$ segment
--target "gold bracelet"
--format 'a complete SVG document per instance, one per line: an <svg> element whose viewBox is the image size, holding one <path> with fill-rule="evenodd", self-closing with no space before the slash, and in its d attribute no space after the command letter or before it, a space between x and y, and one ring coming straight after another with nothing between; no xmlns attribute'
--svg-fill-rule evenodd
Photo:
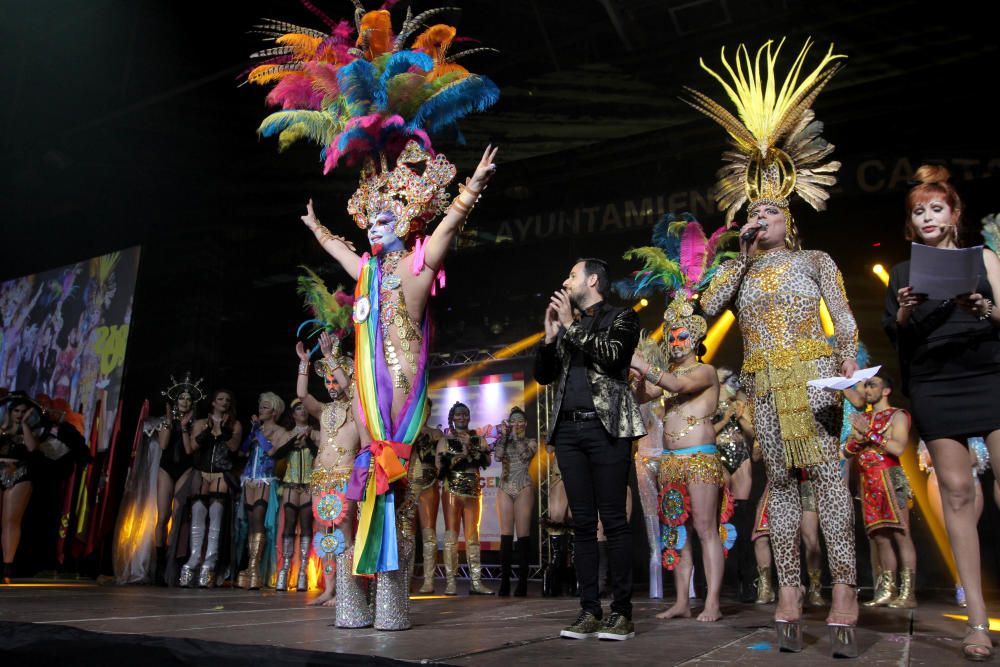
<svg viewBox="0 0 1000 667"><path fill-rule="evenodd" d="M467 217L473 208L471 207L461 200L459 196L452 200L452 208L455 208L462 215Z"/></svg>
<svg viewBox="0 0 1000 667"><path fill-rule="evenodd" d="M328 241L338 241L354 253L355 251L355 247L353 243L341 236L332 234L324 225L318 224L314 230L318 242L322 245Z"/></svg>
<svg viewBox="0 0 1000 667"><path fill-rule="evenodd" d="M658 385L659 381L662 377L663 372L661 368L651 365L645 374L645 379L650 383L654 385Z"/></svg>
<svg viewBox="0 0 1000 667"><path fill-rule="evenodd" d="M327 241L332 239L333 235L328 228L321 224L317 224L316 229L315 227L314 232L318 240L321 245Z"/></svg>

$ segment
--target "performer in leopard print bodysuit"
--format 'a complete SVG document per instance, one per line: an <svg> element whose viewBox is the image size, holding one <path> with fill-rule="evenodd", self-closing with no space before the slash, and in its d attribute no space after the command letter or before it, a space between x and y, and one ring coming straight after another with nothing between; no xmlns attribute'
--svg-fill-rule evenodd
<svg viewBox="0 0 1000 667"><path fill-rule="evenodd" d="M777 51L769 41L756 54L766 68L754 67L746 46L739 47L737 69L754 81L730 84L702 64L725 88L736 105L739 119L701 93L692 90L690 104L726 127L736 150L727 152L716 196L721 209L727 210L727 225L747 202L747 219L741 230L740 256L723 265L701 297L701 306L707 314L718 314L730 306L736 310L745 347L742 380L750 399L756 433L763 450L771 491L769 506L772 542L780 589L775 617L780 650L801 651L801 581L798 534L802 515L797 470L804 470L814 485L833 584L833 604L828 618L833 654L844 658L858 655L853 629L857 619L856 564L851 497L839 474L840 395L806 386L809 379L839 375L850 376L857 370L857 329L837 266L825 252L801 249L788 198L796 193L817 210L822 210L840 164L826 160L834 148L819 136L822 129L809 106L838 68L832 48L809 74L799 71L812 43L807 42L784 82L774 80ZM825 301L835 326L835 346L826 341L820 322L820 300ZM737 75L724 60L727 72Z"/></svg>

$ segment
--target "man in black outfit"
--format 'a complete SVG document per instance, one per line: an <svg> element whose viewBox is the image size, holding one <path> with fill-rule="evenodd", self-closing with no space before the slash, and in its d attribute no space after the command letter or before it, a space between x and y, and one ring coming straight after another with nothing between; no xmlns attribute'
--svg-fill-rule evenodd
<svg viewBox="0 0 1000 667"><path fill-rule="evenodd" d="M630 361L639 339L639 320L634 310L614 307L603 301L610 287L606 263L597 259L578 259L560 291L555 292L545 313L545 339L536 356L535 379L541 385L557 382L547 439L554 444L575 526L575 559L582 609L576 622L562 630L561 636L576 639L597 638L623 640L634 636L631 601L632 563L630 527L626 515L626 496L631 459L631 441L646 434L638 409L627 383ZM606 536L613 591L610 615L603 622L598 585L599 558L596 537L598 514Z"/></svg>

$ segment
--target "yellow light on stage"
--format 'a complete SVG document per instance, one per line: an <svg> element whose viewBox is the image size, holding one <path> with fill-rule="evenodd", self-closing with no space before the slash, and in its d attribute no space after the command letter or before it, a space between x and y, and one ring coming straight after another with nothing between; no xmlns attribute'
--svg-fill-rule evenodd
<svg viewBox="0 0 1000 667"><path fill-rule="evenodd" d="M647 307L648 305L648 300L644 298L643 297L640 301L640 303L643 307Z"/></svg>
<svg viewBox="0 0 1000 667"><path fill-rule="evenodd" d="M703 342L706 348L706 353L703 357L704 363L710 363L715 354L719 348L726 334L735 321L735 316L732 311L727 309L713 324L709 330Z"/></svg>
<svg viewBox="0 0 1000 667"><path fill-rule="evenodd" d="M429 389L432 390L440 389L447 386L448 382L469 377L487 366L491 361L509 358L517 354L540 341L544 336L544 330L514 343L502 349L495 354L493 360L481 362L461 368L453 374L432 382Z"/></svg>
<svg viewBox="0 0 1000 667"><path fill-rule="evenodd" d="M882 281L885 286L888 286L889 280L889 275L883 265L879 264L875 264L872 268L873 273Z"/></svg>
<svg viewBox="0 0 1000 667"><path fill-rule="evenodd" d="M834 335L835 331L831 315L825 302L822 298L820 304L820 315L821 323L825 336L829 337Z"/></svg>
<svg viewBox="0 0 1000 667"><path fill-rule="evenodd" d="M637 312L648 306L650 304L646 298L641 298L633 307L633 311Z"/></svg>
<svg viewBox="0 0 1000 667"><path fill-rule="evenodd" d="M661 324L651 335L650 337L654 342L658 342L662 341L664 335L665 325Z"/></svg>
<svg viewBox="0 0 1000 667"><path fill-rule="evenodd" d="M1000 631L1000 619L991 617L988 618L989 624L989 631ZM967 622L968 620L968 616L955 614L943 614L944 617L956 620Z"/></svg>

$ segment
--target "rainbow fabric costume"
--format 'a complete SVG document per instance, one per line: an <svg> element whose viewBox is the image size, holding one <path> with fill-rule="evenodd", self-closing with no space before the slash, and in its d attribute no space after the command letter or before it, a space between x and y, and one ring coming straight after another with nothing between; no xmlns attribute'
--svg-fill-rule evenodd
<svg viewBox="0 0 1000 667"><path fill-rule="evenodd" d="M373 441L359 452L348 486L347 498L363 502L356 538L354 574L368 574L399 569L395 516L395 493L392 485L406 476L411 447L427 418L427 362L429 337L429 319L426 313L423 319L423 331L415 380L396 424L392 421L393 384L386 358L382 353L384 330L379 324L379 291L383 280L377 257L366 258L360 273L355 294L355 304L367 304L355 309L355 374L362 411L361 420Z"/></svg>

